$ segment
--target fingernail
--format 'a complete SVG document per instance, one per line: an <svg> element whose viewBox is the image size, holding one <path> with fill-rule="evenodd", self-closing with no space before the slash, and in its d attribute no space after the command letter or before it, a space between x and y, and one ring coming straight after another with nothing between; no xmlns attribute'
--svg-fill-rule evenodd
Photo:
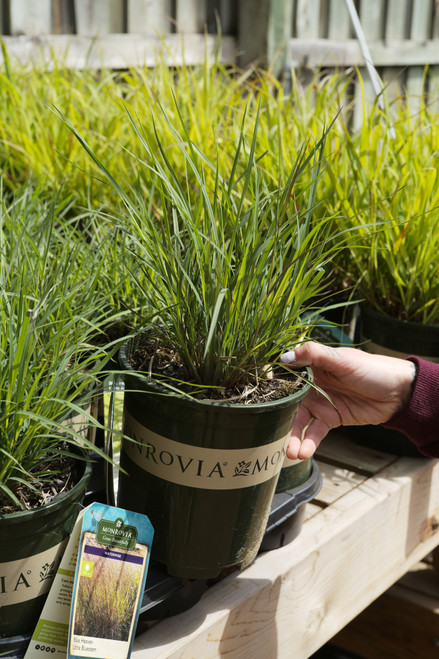
<svg viewBox="0 0 439 659"><path fill-rule="evenodd" d="M280 360L282 363L289 364L295 361L296 359L295 351L293 350L292 350L285 353L284 353L280 356Z"/></svg>

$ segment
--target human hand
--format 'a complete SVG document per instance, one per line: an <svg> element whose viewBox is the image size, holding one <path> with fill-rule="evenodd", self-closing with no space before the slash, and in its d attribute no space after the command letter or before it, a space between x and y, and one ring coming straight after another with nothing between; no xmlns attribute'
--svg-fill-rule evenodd
<svg viewBox="0 0 439 659"><path fill-rule="evenodd" d="M290 365L292 369L311 366L314 376L314 382L329 398L329 399L313 387L302 402L295 418L287 451L288 457L292 459L306 459L312 456L321 441L331 429L343 425L357 425L378 424L386 422L398 411L406 405L410 397L412 384L415 376L415 366L411 361L369 353L355 348L334 348L311 341L300 346L295 350L283 354L280 359L282 363Z"/></svg>

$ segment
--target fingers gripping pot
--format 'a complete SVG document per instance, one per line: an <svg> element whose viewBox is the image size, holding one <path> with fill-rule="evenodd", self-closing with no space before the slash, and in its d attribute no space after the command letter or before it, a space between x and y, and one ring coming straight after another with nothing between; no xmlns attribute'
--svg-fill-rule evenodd
<svg viewBox="0 0 439 659"><path fill-rule="evenodd" d="M294 394L274 402L250 405L235 405L193 399L183 395L171 394L135 372L130 365L130 354L134 348L133 339L121 348L120 356L125 382L123 433L131 439L123 439L121 450L121 466L128 474L119 473L118 505L148 515L155 529L155 537L152 558L165 564L170 574L184 578L215 578L225 568L231 566L245 567L253 561L261 544L280 471L284 461L289 433L300 402L309 390L308 383Z"/></svg>

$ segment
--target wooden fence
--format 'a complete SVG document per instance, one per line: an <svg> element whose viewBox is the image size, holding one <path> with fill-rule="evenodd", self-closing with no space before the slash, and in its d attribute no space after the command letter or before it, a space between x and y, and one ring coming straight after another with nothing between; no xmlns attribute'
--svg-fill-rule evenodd
<svg viewBox="0 0 439 659"><path fill-rule="evenodd" d="M170 63L179 65L183 54L188 65L203 60L206 50L211 53L217 45L217 20L221 26L221 59L245 65L252 61L271 64L277 73L290 66L311 68L364 67L364 58L355 35L345 0L0 0L0 30L11 58L24 62L41 59L49 65L53 55L64 57L67 66L78 67L89 66L119 68L136 65L153 65L158 53L164 53ZM403 90L416 96L427 89L439 96L439 3L434 0L356 0L355 4L373 61L387 86L392 98ZM430 65L432 74L426 83L424 77L424 65Z"/></svg>

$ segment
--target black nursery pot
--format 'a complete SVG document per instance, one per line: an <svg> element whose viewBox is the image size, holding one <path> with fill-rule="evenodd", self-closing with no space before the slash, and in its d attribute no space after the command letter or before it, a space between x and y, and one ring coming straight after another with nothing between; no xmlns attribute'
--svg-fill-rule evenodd
<svg viewBox="0 0 439 659"><path fill-rule="evenodd" d="M11 637L26 637L33 632L65 548L66 543L79 513L91 472L91 464L84 460L78 460L78 467L81 473L80 481L68 492L57 497L47 504L35 509L0 516L0 639ZM23 639L11 638L10 644L19 646ZM4 639L0 646L0 651L8 641Z"/></svg>
<svg viewBox="0 0 439 659"><path fill-rule="evenodd" d="M128 359L137 342L130 340L121 350L120 356L125 380L123 432L134 441L123 439L121 450L121 467L129 474L119 473L118 505L146 514L156 530L151 558L166 565L169 574L183 578L206 579L217 577L223 569L232 566L246 567L256 556L264 534L281 467L284 461L287 438L300 402L308 390L308 384L289 397L270 403L251 405L230 405L196 400L180 395L169 395L149 381L135 374Z"/></svg>
<svg viewBox="0 0 439 659"><path fill-rule="evenodd" d="M411 354L433 361L439 361L439 325L431 325L401 320L388 315L363 305L361 309L361 334L362 341L366 341L363 348L369 352L400 357L405 357Z"/></svg>

